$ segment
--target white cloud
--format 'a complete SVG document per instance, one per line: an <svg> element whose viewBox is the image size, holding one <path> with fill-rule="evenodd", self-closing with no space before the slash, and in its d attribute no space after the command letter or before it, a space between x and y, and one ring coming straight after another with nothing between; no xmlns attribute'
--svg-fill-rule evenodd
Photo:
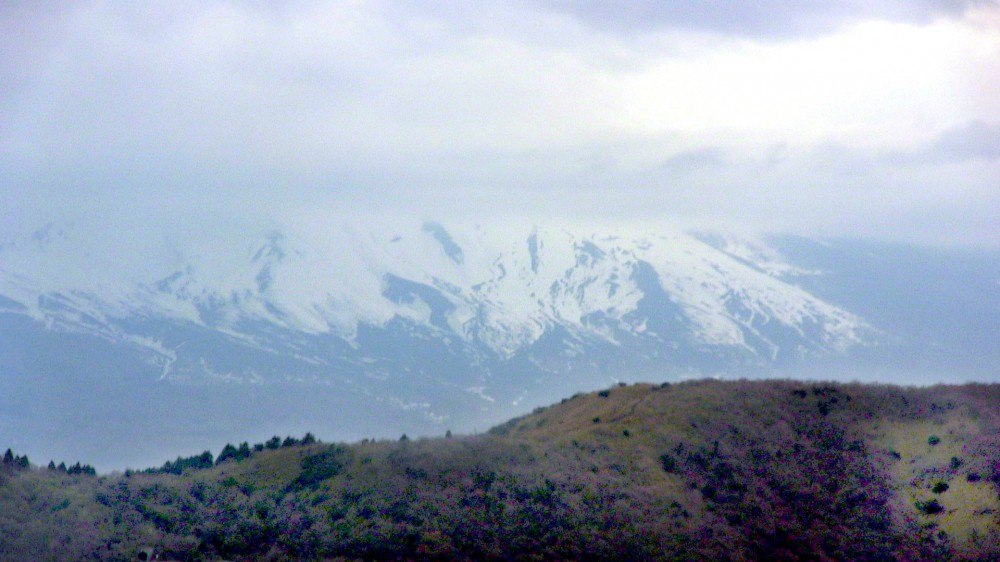
<svg viewBox="0 0 1000 562"><path fill-rule="evenodd" d="M343 209L392 207L447 218L448 213L558 216L573 220L654 220L869 235L936 242L988 242L992 234L981 227L957 236L950 225L960 220L986 224L1000 201L997 158L988 138L1000 123L1000 10L993 4L880 3L795 11L780 3L765 3L744 30L727 10L691 11L636 4L635 14L609 14L597 4L539 9L535 3L424 4L363 2L256 5L223 2L140 5L93 2L52 9L3 8L0 21L19 32L0 38L0 69L12 80L0 85L0 213L47 215L48 209L162 207L181 213L193 209L261 213L322 205ZM955 158L962 149L975 157Z"/></svg>

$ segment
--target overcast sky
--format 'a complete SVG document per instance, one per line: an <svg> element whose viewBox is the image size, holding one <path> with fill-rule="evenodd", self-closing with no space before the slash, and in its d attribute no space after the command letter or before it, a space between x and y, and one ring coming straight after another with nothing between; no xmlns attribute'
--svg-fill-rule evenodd
<svg viewBox="0 0 1000 562"><path fill-rule="evenodd" d="M110 222L143 208L173 216L271 215L290 221L300 212L412 214L441 220L515 217L541 221L629 222L829 236L849 235L937 244L1000 245L1000 8L996 2L951 0L808 2L649 1L371 2L15 2L0 2L0 221L15 225L73 212L98 213Z"/></svg>

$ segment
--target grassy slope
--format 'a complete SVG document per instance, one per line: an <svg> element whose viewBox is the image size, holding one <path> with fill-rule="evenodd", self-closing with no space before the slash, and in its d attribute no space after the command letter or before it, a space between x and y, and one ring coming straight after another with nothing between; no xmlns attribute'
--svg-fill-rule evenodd
<svg viewBox="0 0 1000 562"><path fill-rule="evenodd" d="M787 382L764 383L697 383L678 392L660 391L643 385L614 389L606 399L594 393L508 424L502 429L510 436L527 436L542 443L591 442L609 443L627 430L631 436L628 448L613 448L626 454L618 458L628 461L631 473L650 479L649 460L672 441L692 443L705 448L716 437L724 447L747 448L767 442L766 433L786 433L787 442L797 441L788 434L791 425L819 419L862 441L875 476L884 478L891 494L888 499L894 526L920 542L939 545L940 551L977 558L989 544L1000 544L1000 498L997 494L1000 452L1000 391L996 385L910 389L864 385L804 385ZM930 515L917 507L936 499L945 510ZM667 493L678 494L677 482L655 482ZM931 489L941 481L949 485L946 491L935 493ZM818 464L799 465L814 477ZM689 505L698 509L697 498L689 498ZM800 490L814 483L802 481ZM932 435L940 440L930 445Z"/></svg>
<svg viewBox="0 0 1000 562"><path fill-rule="evenodd" d="M69 476L39 471L7 473L0 488L0 560L128 559L141 545L150 544L179 559L465 558L618 559L750 560L755 559L1000 559L1000 385L903 389L890 386L810 384L782 381L752 382L703 381L666 386L633 385L575 397L509 422L485 435L419 441L287 447L183 475ZM933 499L944 509L931 515L918 508ZM947 491L931 491L940 481L948 484Z"/></svg>

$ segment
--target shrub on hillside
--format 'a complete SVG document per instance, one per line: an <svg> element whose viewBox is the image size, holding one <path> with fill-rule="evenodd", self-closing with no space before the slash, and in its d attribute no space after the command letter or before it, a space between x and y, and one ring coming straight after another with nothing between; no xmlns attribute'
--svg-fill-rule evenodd
<svg viewBox="0 0 1000 562"><path fill-rule="evenodd" d="M671 473L675 471L677 467L677 463L675 459L672 455L666 453L660 456L660 461L662 469L667 473Z"/></svg>
<svg viewBox="0 0 1000 562"><path fill-rule="evenodd" d="M341 472L345 465L347 457L347 449L335 446L320 453L302 458L301 465L302 471L296 479L288 486L288 490L295 491L306 489L317 489L323 481L336 476Z"/></svg>
<svg viewBox="0 0 1000 562"><path fill-rule="evenodd" d="M939 503L937 499L933 499L926 502L919 501L914 504L918 510L928 515L936 514L944 511L944 507Z"/></svg>

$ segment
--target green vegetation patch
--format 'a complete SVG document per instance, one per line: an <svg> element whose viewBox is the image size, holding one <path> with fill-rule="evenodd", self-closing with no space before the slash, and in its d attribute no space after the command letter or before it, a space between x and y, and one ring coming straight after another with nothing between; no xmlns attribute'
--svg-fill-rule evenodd
<svg viewBox="0 0 1000 562"><path fill-rule="evenodd" d="M339 475L344 468L349 457L349 450L339 446L331 446L322 452L307 456L301 460L300 464L302 469L301 473L289 485L287 489L291 491L296 491L304 489L316 489L325 481Z"/></svg>

